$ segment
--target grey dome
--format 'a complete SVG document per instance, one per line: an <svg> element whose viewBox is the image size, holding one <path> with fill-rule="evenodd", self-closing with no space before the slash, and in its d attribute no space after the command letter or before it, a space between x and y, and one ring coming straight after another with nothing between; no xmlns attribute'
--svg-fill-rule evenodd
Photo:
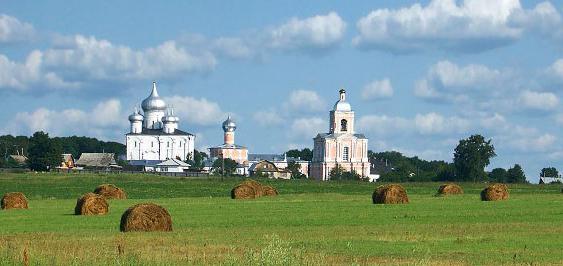
<svg viewBox="0 0 563 266"><path fill-rule="evenodd" d="M232 120L230 114L227 119L223 122L222 127L225 132L234 132L236 129L236 125L234 121Z"/></svg>
<svg viewBox="0 0 563 266"><path fill-rule="evenodd" d="M162 118L162 122L165 123L178 123L179 121L179 117L175 116L172 107L167 114L163 117Z"/></svg>
<svg viewBox="0 0 563 266"><path fill-rule="evenodd" d="M143 117L144 118L136 109L136 111L132 113L129 117L129 121L132 122L139 121L139 122L143 121Z"/></svg>
<svg viewBox="0 0 563 266"><path fill-rule="evenodd" d="M346 91L343 89L342 89L339 91L340 97L339 101L336 102L333 109L335 111L345 112L349 112L352 111L351 105L346 101Z"/></svg>
<svg viewBox="0 0 563 266"><path fill-rule="evenodd" d="M163 99L159 97L156 86L156 82L153 82L153 87L151 93L147 98L143 100L141 106L144 112L151 111L162 111L166 110L166 104Z"/></svg>

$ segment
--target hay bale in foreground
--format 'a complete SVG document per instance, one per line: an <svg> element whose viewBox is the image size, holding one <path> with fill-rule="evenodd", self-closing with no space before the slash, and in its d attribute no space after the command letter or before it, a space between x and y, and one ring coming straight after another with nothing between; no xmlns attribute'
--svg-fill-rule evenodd
<svg viewBox="0 0 563 266"><path fill-rule="evenodd" d="M151 203L144 203L135 205L126 210L121 217L120 228L120 232L139 231L147 232L152 231L172 231L172 220L170 215L166 209L158 205Z"/></svg>
<svg viewBox="0 0 563 266"><path fill-rule="evenodd" d="M373 204L400 204L409 203L408 197L406 192L404 188L400 185L396 184L391 184L385 185L380 186L376 189L372 195L372 200Z"/></svg>
<svg viewBox="0 0 563 266"><path fill-rule="evenodd" d="M449 184L444 184L439 187L438 192L439 195L452 195L463 194L464 192L462 188L458 185L453 183L447 183Z"/></svg>
<svg viewBox="0 0 563 266"><path fill-rule="evenodd" d="M262 195L265 196L277 196L279 194L277 190L274 187L270 186L263 186L262 189Z"/></svg>
<svg viewBox="0 0 563 266"><path fill-rule="evenodd" d="M80 197L77 201L75 208L75 215L103 215L107 214L109 210L109 206L106 200L103 196L93 193L87 193Z"/></svg>
<svg viewBox="0 0 563 266"><path fill-rule="evenodd" d="M481 192L481 200L484 201L490 201L507 200L509 197L508 187L504 184L496 183L498 184L492 184L490 185Z"/></svg>
<svg viewBox="0 0 563 266"><path fill-rule="evenodd" d="M255 198L259 197L263 195L263 185L257 181L256 181L252 179L247 179L240 184L249 186L253 188L255 192Z"/></svg>
<svg viewBox="0 0 563 266"><path fill-rule="evenodd" d="M126 199L127 197L125 191L118 187L112 184L105 184L98 186L94 191L94 193L98 194L105 197L107 199Z"/></svg>
<svg viewBox="0 0 563 266"><path fill-rule="evenodd" d="M28 209L28 203L27 199L23 193L19 192L10 192L5 194L4 194L1 200L1 209Z"/></svg>

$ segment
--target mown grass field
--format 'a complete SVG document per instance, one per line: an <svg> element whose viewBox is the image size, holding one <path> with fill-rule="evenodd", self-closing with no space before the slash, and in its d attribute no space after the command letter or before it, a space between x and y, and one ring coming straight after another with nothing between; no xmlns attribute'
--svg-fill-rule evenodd
<svg viewBox="0 0 563 266"><path fill-rule="evenodd" d="M501 202L481 202L478 194L485 184L462 184L467 194L459 196L434 197L438 183L418 184L405 184L411 203L406 205L371 205L371 194L377 184L350 182L281 181L261 180L276 187L282 195L276 197L242 201L229 199L229 191L240 179L207 179L197 180L160 177L149 175L124 175L0 174L0 192L23 191L30 200L28 210L0 211L0 265L22 265L26 253L30 265L218 265L355 265L393 264L402 265L563 265L563 196L560 192L561 186L518 185L510 186L510 200ZM120 215L130 206L140 202L154 202L168 209L173 219L174 231L170 233L119 233ZM107 216L85 217L72 215L77 197L103 183L113 183L127 190L130 199L110 202L110 212Z"/></svg>

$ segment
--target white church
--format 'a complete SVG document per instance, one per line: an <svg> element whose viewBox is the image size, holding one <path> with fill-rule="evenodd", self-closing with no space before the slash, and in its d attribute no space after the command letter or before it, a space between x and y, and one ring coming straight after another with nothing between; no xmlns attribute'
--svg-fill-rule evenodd
<svg viewBox="0 0 563 266"><path fill-rule="evenodd" d="M180 164L188 158L193 158L194 149L195 135L178 129L179 123L179 118L175 116L172 108L168 107L164 100L159 96L155 82L153 82L152 90L149 96L141 102L142 113L138 109L129 116L130 126L130 132L126 134L126 159L133 165L151 166L152 171L160 169L158 165L166 162L167 166L174 162Z"/></svg>

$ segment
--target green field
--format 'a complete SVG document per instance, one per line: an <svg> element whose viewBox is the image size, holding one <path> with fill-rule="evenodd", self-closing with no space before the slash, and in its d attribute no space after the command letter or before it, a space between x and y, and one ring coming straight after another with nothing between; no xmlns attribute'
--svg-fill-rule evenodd
<svg viewBox="0 0 563 266"><path fill-rule="evenodd" d="M377 185L357 182L330 182L261 180L278 188L281 196L254 200L230 200L229 191L240 179L183 179L143 175L89 175L33 174L0 174L0 192L23 191L30 200L28 210L0 211L0 265L21 265L26 252L30 265L179 265L300 265L363 265L386 264L413 265L497 265L501 264L540 265L563 265L563 196L560 185L510 185L510 200L501 202L481 202L478 195L484 184L462 184L467 194L459 196L434 197L438 183L404 183L411 203L406 205L371 205L371 193ZM129 206L141 202L154 202L168 209L173 219L174 231L169 233L119 233L119 217ZM86 217L72 215L77 197L103 183L114 183L127 191L129 200L110 201L110 213L104 216Z"/></svg>

